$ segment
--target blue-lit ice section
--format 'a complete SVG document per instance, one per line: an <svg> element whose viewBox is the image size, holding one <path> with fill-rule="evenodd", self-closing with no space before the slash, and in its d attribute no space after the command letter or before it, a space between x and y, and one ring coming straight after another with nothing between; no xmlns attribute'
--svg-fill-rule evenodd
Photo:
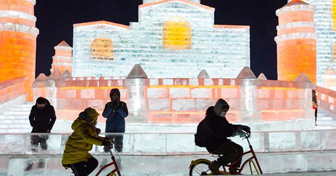
<svg viewBox="0 0 336 176"><path fill-rule="evenodd" d="M250 35L248 26L236 26L214 25L214 8L209 7L201 4L199 0L182 1L165 1L145 0L143 4L139 6L139 22L131 22L130 26L126 26L114 23L101 21L101 22L82 23L74 25L73 52L73 77L96 76L126 76L135 64L140 64L149 78L195 78L203 68L207 71L210 77L233 78L237 76L244 66L250 66ZM187 48L181 49L168 48L164 46L165 24L176 18L181 19L187 27L190 26L191 43ZM104 52L109 57L96 57L91 53ZM102 39L102 43L95 43L94 39ZM178 43L186 40L177 37ZM169 41L175 38L170 37Z"/></svg>

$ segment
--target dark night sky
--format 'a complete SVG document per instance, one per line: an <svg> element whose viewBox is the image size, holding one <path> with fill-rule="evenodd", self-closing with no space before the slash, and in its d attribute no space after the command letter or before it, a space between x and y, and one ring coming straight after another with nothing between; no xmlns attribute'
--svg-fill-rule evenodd
<svg viewBox="0 0 336 176"><path fill-rule="evenodd" d="M142 4L142 0L37 0L35 7L35 14L37 18L36 26L41 31L37 39L36 74L43 73L49 76L52 60L54 53L54 46L64 40L72 47L73 28L73 24L77 23L104 20L127 25L131 22L138 22L138 5ZM273 39L276 35L276 28L278 21L275 11L285 5L288 0L201 0L202 4L215 8L215 24L232 25L250 25L250 42L251 68L257 77L261 73L265 74L267 78L273 80L277 79L276 54L276 44Z"/></svg>

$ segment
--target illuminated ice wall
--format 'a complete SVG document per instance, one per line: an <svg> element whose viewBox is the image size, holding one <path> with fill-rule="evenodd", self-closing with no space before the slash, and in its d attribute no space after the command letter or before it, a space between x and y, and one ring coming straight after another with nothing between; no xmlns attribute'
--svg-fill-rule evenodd
<svg viewBox="0 0 336 176"><path fill-rule="evenodd" d="M317 36L315 32L314 13L315 7L304 2L300 1L292 1L276 11L276 15L278 16L279 20L279 24L277 27L277 35L275 38L277 45L277 66L278 80L285 81L294 81L301 73L305 73L312 82L316 84L316 42Z"/></svg>
<svg viewBox="0 0 336 176"><path fill-rule="evenodd" d="M20 90L20 95L28 92L28 100L33 100L32 87L32 83L35 79L35 70L36 48L36 38L39 32L39 31L35 26L36 18L34 15L34 6L36 2L35 0L14 0L12 1L0 1L0 81L2 86L8 84L13 85L17 85L18 81L19 80L23 81L23 86L25 91L21 92L21 85L16 88L12 88L7 91L0 91L1 103L5 102L11 99L17 98L18 94L16 91Z"/></svg>
<svg viewBox="0 0 336 176"><path fill-rule="evenodd" d="M199 74L201 70L205 69L210 77L227 78L235 78L244 66L250 66L250 43L249 26L214 25L214 8L209 7L201 4L199 0L144 0L143 4L139 6L139 17L138 22L131 22L129 26L103 21L74 24L73 53L73 77L96 76L126 76L135 64L140 64L149 78L195 78Z"/></svg>
<svg viewBox="0 0 336 176"><path fill-rule="evenodd" d="M322 79L328 67L332 67L332 68L336 69L335 59L336 55L336 49L335 45L336 39L336 0L302 0L311 5L315 6L316 9L314 15L314 21L316 25L315 27L317 36L316 45L316 58L317 76L316 74L317 85L322 86L326 86L330 84L322 83ZM333 76L336 77L336 75Z"/></svg>

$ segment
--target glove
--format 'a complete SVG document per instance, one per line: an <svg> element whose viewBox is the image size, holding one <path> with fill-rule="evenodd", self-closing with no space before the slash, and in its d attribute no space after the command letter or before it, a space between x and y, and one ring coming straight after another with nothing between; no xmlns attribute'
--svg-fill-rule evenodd
<svg viewBox="0 0 336 176"><path fill-rule="evenodd" d="M237 131L235 134L235 136L239 136L238 135L241 137L245 137L246 133L244 131L240 130L241 131Z"/></svg>
<svg viewBox="0 0 336 176"><path fill-rule="evenodd" d="M102 145L107 148L110 149L114 148L113 147L113 144L110 138L106 137L103 139Z"/></svg>
<svg viewBox="0 0 336 176"><path fill-rule="evenodd" d="M251 132L250 130L250 127L244 125L240 125L237 127L237 130L234 134L234 136L240 135L238 136L242 137L246 137L244 136L249 137ZM247 136L246 134L247 132Z"/></svg>
<svg viewBox="0 0 336 176"><path fill-rule="evenodd" d="M251 133L250 127L246 126L243 126L242 130L249 134Z"/></svg>
<svg viewBox="0 0 336 176"><path fill-rule="evenodd" d="M96 129L96 135L99 135L101 133L101 129L97 128Z"/></svg>

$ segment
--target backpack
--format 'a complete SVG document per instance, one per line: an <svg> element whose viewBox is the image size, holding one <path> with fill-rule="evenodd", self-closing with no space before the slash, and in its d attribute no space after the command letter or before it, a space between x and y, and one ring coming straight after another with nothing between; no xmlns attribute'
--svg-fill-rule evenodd
<svg viewBox="0 0 336 176"><path fill-rule="evenodd" d="M195 144L200 147L206 147L206 145L210 142L211 132L210 128L209 128L206 124L204 120L206 119L204 119L198 124L197 129L197 131L195 135Z"/></svg>

